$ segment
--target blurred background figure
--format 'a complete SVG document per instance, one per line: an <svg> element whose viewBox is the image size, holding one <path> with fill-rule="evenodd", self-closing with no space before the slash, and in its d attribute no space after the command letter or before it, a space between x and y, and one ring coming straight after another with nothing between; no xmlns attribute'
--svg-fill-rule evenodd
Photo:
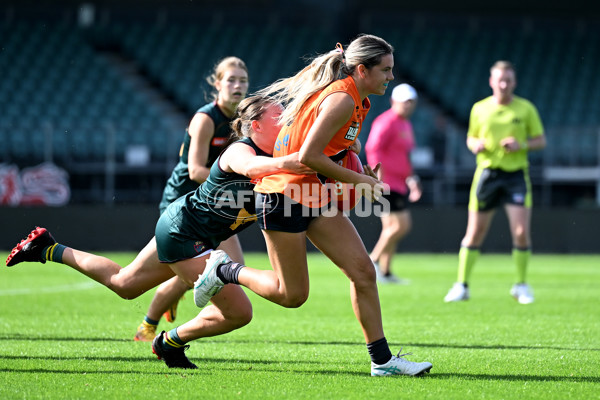
<svg viewBox="0 0 600 400"><path fill-rule="evenodd" d="M487 234L497 207L503 206L508 218L512 240L512 254L516 268L516 282L509 292L520 304L528 304L534 301L533 293L526 281L526 274L531 254L531 242L530 229L532 198L528 158L528 150L540 150L546 146L546 140L542 123L535 106L529 101L513 94L517 83L513 64L507 61L497 61L490 69L489 84L494 94L474 104L472 109L467 137L467 147L476 157L477 166L473 179L468 209L468 220L466 234L462 240L459 255L457 281L445 297L445 302L467 301L470 296L468 284L472 269L480 253L480 248Z"/></svg>
<svg viewBox="0 0 600 400"><path fill-rule="evenodd" d="M410 85L404 83L395 87L390 98L391 107L380 115L373 121L365 148L368 163L373 167L380 162L379 179L390 186L390 193L383 196L390 204L389 212L385 212L381 217L382 228L380 236L370 255L378 274L378 281L382 283L407 283L408 281L399 278L392 273L391 268L392 260L398 244L410 230L412 226L411 214L408 209L408 203L418 201L422 193L419 177L414 175L410 158L410 153L415 147L413 127L409 119L416 109L418 96L416 90Z"/></svg>

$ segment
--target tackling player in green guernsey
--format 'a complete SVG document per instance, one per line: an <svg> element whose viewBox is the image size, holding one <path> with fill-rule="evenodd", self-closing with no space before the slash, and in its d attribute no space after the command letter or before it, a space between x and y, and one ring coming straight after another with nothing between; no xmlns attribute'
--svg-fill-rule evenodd
<svg viewBox="0 0 600 400"><path fill-rule="evenodd" d="M207 81L213 89L212 101L197 110L184 134L179 154L179 160L165 186L159 207L161 215L170 203L194 190L207 179L211 167L219 155L231 141L231 131L230 124L238 105L246 95L249 83L248 71L244 61L236 57L231 56L224 58L217 63ZM158 287L147 312L136 332L134 341L152 341L156 334L156 330L162 314L170 322L174 322L179 301L185 292L190 289L179 277L174 277ZM231 253L235 259L243 261L242 249L237 236L233 236L221 243L220 248Z"/></svg>
<svg viewBox="0 0 600 400"><path fill-rule="evenodd" d="M283 170L298 173L308 173L312 170L300 163L298 153L275 159L269 156L280 128L278 120L282 107L268 98L256 95L242 101L236 110L238 117L232 123L232 128L239 140L228 147L212 166L207 180L196 190L170 204L157 222L156 235L128 266L122 267L110 259L58 244L46 228L36 228L12 250L6 261L8 267L24 262L42 262L51 261L67 265L110 289L124 299L133 299L175 275L190 287L204 270L206 261L220 243L255 222L254 180L274 171ZM244 292L238 285L230 285L211 299L213 304L205 308L193 319L169 331L157 335L152 342L152 351L171 368L197 368L184 354L188 342L199 338L223 334L246 325L252 319L252 305Z"/></svg>
<svg viewBox="0 0 600 400"><path fill-rule="evenodd" d="M543 126L535 106L529 101L513 94L516 87L516 73L513 65L507 61L498 61L491 67L489 83L494 94L474 104L472 109L467 137L467 146L476 156L477 167L473 177L468 208L468 221L466 233L461 243L459 257L457 281L445 297L446 302L464 301L470 299L469 282L473 267L480 254L480 248L488 232L496 209L503 205L509 221L513 249L512 254L516 269L516 280L509 293L521 304L528 304L534 301L532 289L526 282L527 270L531 253L531 240L530 229L532 197L528 165L528 151L543 149L546 144Z"/></svg>

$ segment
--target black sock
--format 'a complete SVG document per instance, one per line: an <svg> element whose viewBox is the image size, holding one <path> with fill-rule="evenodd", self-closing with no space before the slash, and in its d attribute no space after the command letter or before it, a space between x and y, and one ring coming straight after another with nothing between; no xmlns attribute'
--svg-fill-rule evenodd
<svg viewBox="0 0 600 400"><path fill-rule="evenodd" d="M222 264L217 267L216 272L217 277L225 284L233 283L234 284L239 284L238 277L240 271L244 266L243 264L231 262L227 262L229 263Z"/></svg>
<svg viewBox="0 0 600 400"><path fill-rule="evenodd" d="M372 361L376 364L381 365L386 363L392 358L392 354L389 348L386 338L383 338L367 344L367 348Z"/></svg>

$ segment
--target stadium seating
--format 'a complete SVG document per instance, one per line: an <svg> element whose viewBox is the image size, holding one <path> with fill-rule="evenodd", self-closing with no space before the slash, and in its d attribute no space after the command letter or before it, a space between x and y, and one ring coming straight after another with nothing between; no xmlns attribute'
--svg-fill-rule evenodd
<svg viewBox="0 0 600 400"><path fill-rule="evenodd" d="M0 120L2 139L8 138L11 150L5 161L28 164L43 161L47 155L47 147L52 146L54 161L59 163L78 162L103 162L106 157L107 124L117 126L123 125L131 128L120 131L126 142L133 138L136 125L140 127L140 121L148 121L145 127L152 127L153 135L166 137L160 117L154 113L151 104L113 70L102 57L98 56L83 34L74 26L56 23L40 24L28 22L14 22L2 28L2 36L6 44L5 50L0 54L0 63L3 71L7 71L7 79L3 80L0 103L6 111ZM157 159L164 159L164 154L156 153Z"/></svg>
<svg viewBox="0 0 600 400"><path fill-rule="evenodd" d="M534 20L530 21L518 20L507 24L505 20L484 19L478 22L466 18L448 19L441 21L434 17L422 21L398 21L393 25L380 22L375 24L377 33L390 39L397 49L398 67L422 93L438 102L440 108L448 112L466 127L472 104L490 94L487 79L489 67L498 59L509 59L516 65L518 73L518 94L531 100L537 106L548 133L557 132L549 135L550 141L560 141L560 131L568 127L579 127L583 129L570 129L569 146L576 153L585 153L576 157L551 159L546 158L546 162L559 164L573 162L594 165L598 164L597 149L593 147L578 146L577 143L595 143L597 134L588 132L588 128L600 125L600 96L595 88L600 87L600 76L593 71L600 63L599 44L600 32L592 27L560 24L547 24Z"/></svg>
<svg viewBox="0 0 600 400"><path fill-rule="evenodd" d="M339 38L329 30L275 22L226 25L218 17L198 23L161 23L154 21L113 21L88 28L79 28L75 22L25 21L17 20L0 23L0 36L3 40L0 63L3 78L0 82L0 140L7 145L0 151L1 161L25 165L51 160L62 166L96 163L101 168L104 161L113 154L117 163L124 163L126 148L131 145L147 145L153 164L167 165L173 162L184 126L177 122L106 56L111 53L134 65L145 80L180 110L181 118L187 121L195 110L208 100L206 77L216 62L224 56L235 55L246 61L250 74L250 93L280 78L291 75L306 64L302 57L331 50ZM497 59L510 59L518 69L518 94L533 101L539 110L549 138L548 150L542 154L531 154L534 165L598 166L598 132L600 125L600 75L596 72L600 61L600 30L590 25L552 24L534 19L499 20L467 17L447 19L428 16L414 17L383 16L372 17L370 31L389 40L396 49L396 77L416 87L422 100L413 118L417 141L420 146L430 146L436 114L444 113L461 132L449 135L448 152L459 166L466 153L463 145L470 109L474 102L491 94L487 82L489 66ZM389 106L388 97L372 97L373 108L367 119L361 139L365 141L373 118Z"/></svg>
<svg viewBox="0 0 600 400"><path fill-rule="evenodd" d="M320 49L324 34L301 28L267 26L257 35L258 26L246 25L223 30L217 21L200 27L196 24L177 24L165 26L149 23L116 23L90 31L77 28L74 24L49 23L45 24L17 21L2 27L2 36L7 45L0 55L0 65L6 73L2 83L0 103L5 111L0 120L3 138L12 130L26 131L37 145L45 142L40 129L27 130L27 126L46 124L46 131L51 130L54 150L66 146L68 151L56 150L55 161L62 162L77 160L100 161L105 158L106 125L116 127L119 147L144 141L152 150L153 160L165 160L164 150L167 140L179 141L183 127L170 125L163 114L146 98L95 49L96 41L109 45L121 52L121 56L136 63L147 78L184 110L186 118L209 100L206 78L219 58L235 54L247 62L251 76L251 91L264 86L278 78L290 75L303 66L302 56ZM29 163L43 158L42 146L32 149L22 149L16 144L25 139L20 138L11 141L13 147L7 160L18 163L25 160ZM123 156L123 148L117 147L117 156ZM171 148L178 149L178 143L171 143Z"/></svg>

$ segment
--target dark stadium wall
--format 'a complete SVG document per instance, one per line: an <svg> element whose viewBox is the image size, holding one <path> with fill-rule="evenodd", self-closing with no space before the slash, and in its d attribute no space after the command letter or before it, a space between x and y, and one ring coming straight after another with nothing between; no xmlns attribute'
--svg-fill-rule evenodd
<svg viewBox="0 0 600 400"><path fill-rule="evenodd" d="M155 205L129 205L125 206L72 206L56 208L33 207L27 208L0 207L0 249L8 251L36 226L43 226L49 229L58 241L82 250L99 251L140 251L153 235L158 212ZM600 253L600 246L597 235L600 224L600 212L595 210L547 209L534 209L532 222L533 250L540 253ZM418 252L457 253L466 226L467 216L465 207L432 209L415 207L412 211L414 225L412 231L399 246L398 252ZM505 253L510 251L511 245L507 221L503 213L498 212L482 251ZM380 232L380 219L374 216L359 218L352 214L353 220L368 249L372 248ZM265 244L260 229L255 225L240 234L242 245L246 251L265 251ZM494 229L495 225L502 229Z"/></svg>
<svg viewBox="0 0 600 400"><path fill-rule="evenodd" d="M332 0L324 2L319 0L230 0L225 3L220 0L123 0L7 0L0 3L0 13L4 13L5 21L13 18L48 17L70 18L83 5L92 6L96 9L101 19L122 16L133 18L154 18L158 13L170 19L184 19L204 17L224 11L229 18L256 16L257 18L276 15L287 20L302 20L307 23L317 20L326 22L333 25L338 25L335 21L341 18L347 19L370 13L382 13L389 14L405 12L442 13L447 16L454 14L482 14L502 16L524 15L591 18L600 16L600 2L585 0L547 0L542 3L534 0L505 0L501 2L485 2L478 0L462 0L458 2L450 2L443 0L423 0L416 2L389 0L373 0L366 2L355 0Z"/></svg>

